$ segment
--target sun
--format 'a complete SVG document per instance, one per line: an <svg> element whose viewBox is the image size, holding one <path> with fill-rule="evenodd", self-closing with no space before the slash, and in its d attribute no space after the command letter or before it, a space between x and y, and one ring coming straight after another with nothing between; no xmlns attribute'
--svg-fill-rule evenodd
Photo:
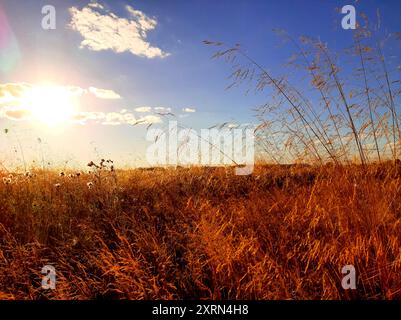
<svg viewBox="0 0 401 320"><path fill-rule="evenodd" d="M42 123L52 126L60 125L65 123L73 117L76 108L72 93L67 88L51 85L35 86L27 92L25 94L22 99L24 104L30 111L32 118Z"/></svg>

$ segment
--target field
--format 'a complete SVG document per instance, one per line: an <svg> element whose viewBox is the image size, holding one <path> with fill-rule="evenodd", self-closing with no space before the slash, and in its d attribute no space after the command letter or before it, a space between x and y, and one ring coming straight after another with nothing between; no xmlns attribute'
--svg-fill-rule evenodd
<svg viewBox="0 0 401 320"><path fill-rule="evenodd" d="M101 167L89 173L38 171L21 175L3 173L0 189L0 299L7 299L298 299L401 299L401 165L389 162L382 164L334 166L329 165L256 166L253 175L235 176L232 168L215 168L139 169L122 171ZM357 290L345 290L341 287L342 267L351 264L355 266L357 278ZM41 270L44 265L53 265L56 270L56 290L41 289Z"/></svg>

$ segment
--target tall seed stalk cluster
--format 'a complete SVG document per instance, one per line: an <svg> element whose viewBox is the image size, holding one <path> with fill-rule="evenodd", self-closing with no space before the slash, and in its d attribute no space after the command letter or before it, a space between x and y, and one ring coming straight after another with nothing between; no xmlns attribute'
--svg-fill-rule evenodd
<svg viewBox="0 0 401 320"><path fill-rule="evenodd" d="M259 149L265 158L276 163L299 161L318 163L332 162L336 164L355 162L365 165L372 162L380 162L386 159L398 159L400 152L399 100L400 92L400 71L401 67L399 59L401 33L391 33L379 41L380 28L370 26L366 16L362 15L363 24L357 26L353 33L351 46L339 54L330 49L328 45L320 40L302 36L296 39L283 30L273 30L283 39L285 44L294 47L295 53L285 65L292 68L291 76L285 75L277 76L261 63L256 60L238 44L230 47L221 42L203 41L207 45L213 45L219 49L212 58L222 58L230 64L233 70L229 77L232 81L228 88L246 84L247 92L254 90L266 95L266 102L255 109L258 125L255 130Z"/></svg>

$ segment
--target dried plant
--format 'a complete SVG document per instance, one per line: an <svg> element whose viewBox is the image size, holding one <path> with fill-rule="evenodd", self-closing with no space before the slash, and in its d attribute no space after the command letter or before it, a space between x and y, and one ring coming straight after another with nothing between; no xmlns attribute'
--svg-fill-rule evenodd
<svg viewBox="0 0 401 320"><path fill-rule="evenodd" d="M367 18L363 15L365 23L357 28L354 33L354 45L342 54L353 59L352 66L358 66L353 76L344 66L345 72L336 62L338 55L330 52L328 45L321 41L303 36L296 40L283 30L273 30L297 50L287 65L297 70L299 78L303 74L310 78L309 86L312 90L308 90L300 84L295 88L288 76L275 76L253 58L238 44L232 47L227 46L221 42L203 41L207 45L211 45L219 48L212 58L221 58L231 64L233 71L230 76L232 83L226 88L231 88L246 84L248 93L253 86L256 91L267 93L268 102L256 109L259 122L258 130L265 132L257 136L268 140L279 139L285 147L281 152L286 154L280 158L292 161L302 161L323 163L331 161L337 164L348 163L358 155L360 164L366 165L370 159L379 162L384 158L389 159L389 154L385 151L390 145L393 160L399 157L400 132L398 114L400 91L395 88L399 83L399 68L389 72L387 60L383 52L383 45L391 41L398 53L399 39L398 32L386 37L386 42L377 40L377 29L371 30ZM266 147L272 148L276 143L264 142L258 138L260 148L266 152ZM319 98L313 95L313 90L319 94ZM376 156L372 155L371 149L375 151ZM273 162L279 158L274 156Z"/></svg>

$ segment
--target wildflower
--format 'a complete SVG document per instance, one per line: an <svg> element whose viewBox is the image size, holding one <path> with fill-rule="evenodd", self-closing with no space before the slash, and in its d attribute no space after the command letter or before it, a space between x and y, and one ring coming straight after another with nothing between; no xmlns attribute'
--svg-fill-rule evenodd
<svg viewBox="0 0 401 320"><path fill-rule="evenodd" d="M94 162L92 161L91 161L86 165L90 167L95 166Z"/></svg>
<svg viewBox="0 0 401 320"><path fill-rule="evenodd" d="M64 177L65 175L65 173L64 172L60 172L59 175L60 177Z"/></svg>
<svg viewBox="0 0 401 320"><path fill-rule="evenodd" d="M28 170L27 172L25 172L24 176L29 178L33 176L32 175Z"/></svg>
<svg viewBox="0 0 401 320"><path fill-rule="evenodd" d="M93 185L93 182L88 182L87 185L88 189L92 189Z"/></svg>
<svg viewBox="0 0 401 320"><path fill-rule="evenodd" d="M3 177L3 183L7 185L11 184L12 183L12 179L11 178Z"/></svg>
<svg viewBox="0 0 401 320"><path fill-rule="evenodd" d="M76 177L80 177L81 173L79 172L77 172L76 175Z"/></svg>
<svg viewBox="0 0 401 320"><path fill-rule="evenodd" d="M54 187L57 189L58 189L62 186L61 185L60 183L56 183L55 185L54 183Z"/></svg>
<svg viewBox="0 0 401 320"><path fill-rule="evenodd" d="M68 176L69 178L73 178L76 177L72 174L69 174Z"/></svg>

